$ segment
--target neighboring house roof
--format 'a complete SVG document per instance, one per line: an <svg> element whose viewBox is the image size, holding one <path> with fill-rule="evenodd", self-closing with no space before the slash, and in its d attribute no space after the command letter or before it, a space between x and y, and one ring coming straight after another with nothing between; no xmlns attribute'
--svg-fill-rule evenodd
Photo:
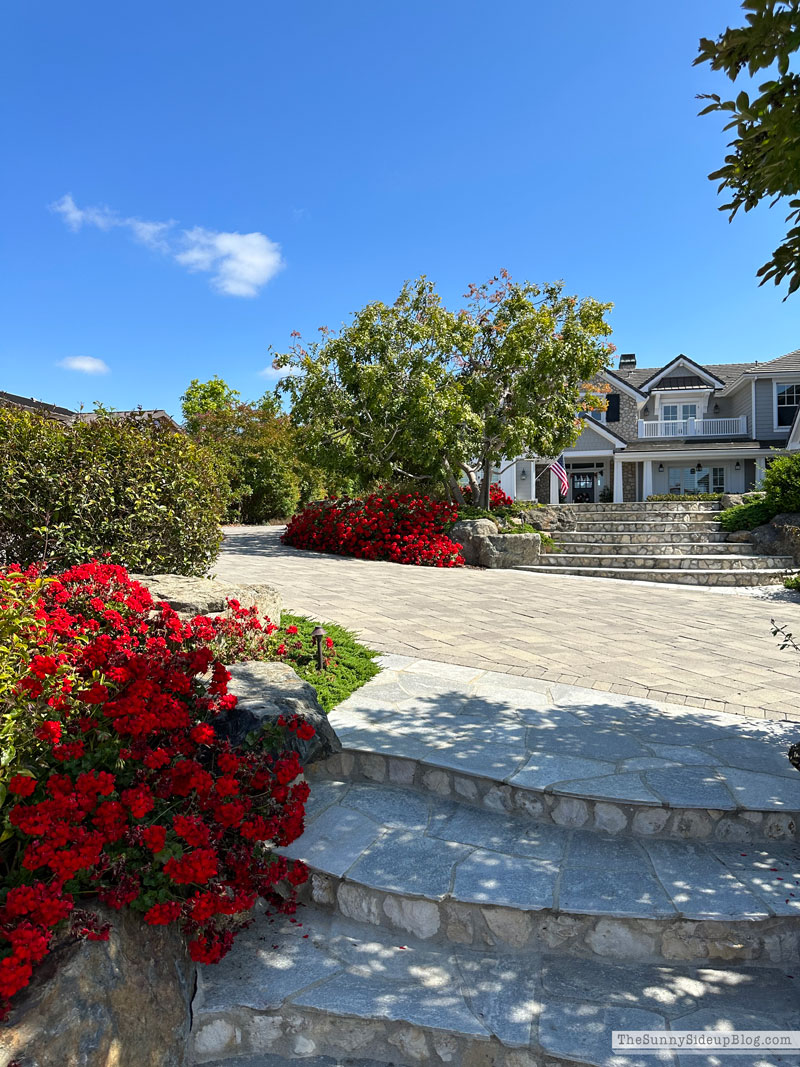
<svg viewBox="0 0 800 1067"><path fill-rule="evenodd" d="M92 422L99 417L98 412L77 412L71 409L47 403L31 397L24 397L0 390L0 406L15 407L56 420L68 425L78 422ZM180 425L163 409L133 409L124 411L112 411L107 413L108 417L117 420L131 417L136 418L150 418L159 425L169 425L176 430L181 430Z"/></svg>
<svg viewBox="0 0 800 1067"><path fill-rule="evenodd" d="M69 409L44 402L32 397L25 397L3 391L0 391L0 406L15 407L48 417L68 424L73 421L75 413Z"/></svg>

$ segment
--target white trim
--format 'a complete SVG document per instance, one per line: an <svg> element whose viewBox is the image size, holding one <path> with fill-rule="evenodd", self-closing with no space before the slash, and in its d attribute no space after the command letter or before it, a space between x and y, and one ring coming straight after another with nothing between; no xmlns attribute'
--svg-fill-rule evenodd
<svg viewBox="0 0 800 1067"><path fill-rule="evenodd" d="M754 376L751 381L751 420L752 430L751 439L757 440L756 433L756 377Z"/></svg>
<svg viewBox="0 0 800 1067"><path fill-rule="evenodd" d="M568 449L562 454L567 458L571 458L576 456L581 457L586 457L597 456L604 457L613 456L617 453L612 449L604 449L574 450Z"/></svg>
<svg viewBox="0 0 800 1067"><path fill-rule="evenodd" d="M785 448L776 449L744 450L738 450L734 448L701 450L688 448L680 450L665 450L642 452L630 452L625 454L623 458L626 461L647 461L662 462L665 457L677 459L688 457L699 457L703 461L707 459L754 459L770 456L778 452L786 452Z"/></svg>
<svg viewBox="0 0 800 1067"><path fill-rule="evenodd" d="M623 479L622 464L622 460L615 456L613 462L613 502L618 503L623 502L624 496Z"/></svg>
<svg viewBox="0 0 800 1067"><path fill-rule="evenodd" d="M772 385L773 415L773 431L777 433L791 432L792 424L785 426L779 426L777 420L777 395L779 386L800 386L800 378L796 375L788 375L784 378L772 378Z"/></svg>
<svg viewBox="0 0 800 1067"><path fill-rule="evenodd" d="M653 495L653 460L643 461L642 499L646 501L649 496Z"/></svg>

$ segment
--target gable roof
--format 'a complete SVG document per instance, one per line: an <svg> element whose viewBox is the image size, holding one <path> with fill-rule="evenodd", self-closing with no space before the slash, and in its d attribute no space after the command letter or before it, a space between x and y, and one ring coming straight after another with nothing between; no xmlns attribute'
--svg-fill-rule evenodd
<svg viewBox="0 0 800 1067"><path fill-rule="evenodd" d="M719 364L709 364L702 368L725 385L725 392L730 392L741 379L752 371L759 370L767 364L759 364L755 362ZM651 379L666 368L662 367L658 369L648 368L641 368L629 370L617 370L614 375L626 381L633 387L639 390ZM642 390L642 397L646 395Z"/></svg>
<svg viewBox="0 0 800 1067"><path fill-rule="evenodd" d="M622 437L607 427L607 425L596 420L586 413L582 412L579 416L586 424L582 430L589 429L605 437L615 445L622 445L624 448L628 442Z"/></svg>
<svg viewBox="0 0 800 1067"><path fill-rule="evenodd" d="M637 388L635 384L627 379L621 373L613 371L608 368L601 372L603 376L609 380L609 383L618 387L629 395L638 400L646 401L646 395Z"/></svg>
<svg viewBox="0 0 800 1067"><path fill-rule="evenodd" d="M721 388L725 384L707 368L702 366L683 354L680 354L662 368L654 371L639 387L644 390L654 388L657 381L662 378L671 370L683 364L700 372L697 376ZM696 377L690 374L683 377Z"/></svg>

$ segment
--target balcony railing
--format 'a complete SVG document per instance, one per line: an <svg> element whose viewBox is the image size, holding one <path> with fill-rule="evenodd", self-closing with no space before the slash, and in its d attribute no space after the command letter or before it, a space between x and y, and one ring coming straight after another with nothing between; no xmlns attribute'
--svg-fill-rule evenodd
<svg viewBox="0 0 800 1067"><path fill-rule="evenodd" d="M650 421L638 420L638 437L647 439L673 437L683 438L699 436L718 437L739 436L748 434L748 417L744 415L739 417L727 418L698 419Z"/></svg>

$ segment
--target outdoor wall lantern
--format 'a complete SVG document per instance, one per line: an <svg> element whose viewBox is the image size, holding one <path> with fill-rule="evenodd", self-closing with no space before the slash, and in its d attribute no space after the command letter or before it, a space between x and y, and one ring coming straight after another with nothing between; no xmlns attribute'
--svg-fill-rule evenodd
<svg viewBox="0 0 800 1067"><path fill-rule="evenodd" d="M715 403L714 406L713 411L715 415L719 415L720 408L718 403Z"/></svg>
<svg viewBox="0 0 800 1067"><path fill-rule="evenodd" d="M741 467L740 461L737 460L735 464L735 470L738 471L742 468Z"/></svg>
<svg viewBox="0 0 800 1067"><path fill-rule="evenodd" d="M649 406L645 405L644 409L643 410L643 414L645 417L649 416Z"/></svg>
<svg viewBox="0 0 800 1067"><path fill-rule="evenodd" d="M520 472L520 479L522 480L526 480L527 478L527 472L525 468L522 468Z"/></svg>
<svg viewBox="0 0 800 1067"><path fill-rule="evenodd" d="M696 470L697 472L701 472L703 470L703 466L701 462L698 462L696 466Z"/></svg>
<svg viewBox="0 0 800 1067"><path fill-rule="evenodd" d="M663 473L664 471L664 467L663 463L659 463L658 467L658 471L659 473Z"/></svg>

